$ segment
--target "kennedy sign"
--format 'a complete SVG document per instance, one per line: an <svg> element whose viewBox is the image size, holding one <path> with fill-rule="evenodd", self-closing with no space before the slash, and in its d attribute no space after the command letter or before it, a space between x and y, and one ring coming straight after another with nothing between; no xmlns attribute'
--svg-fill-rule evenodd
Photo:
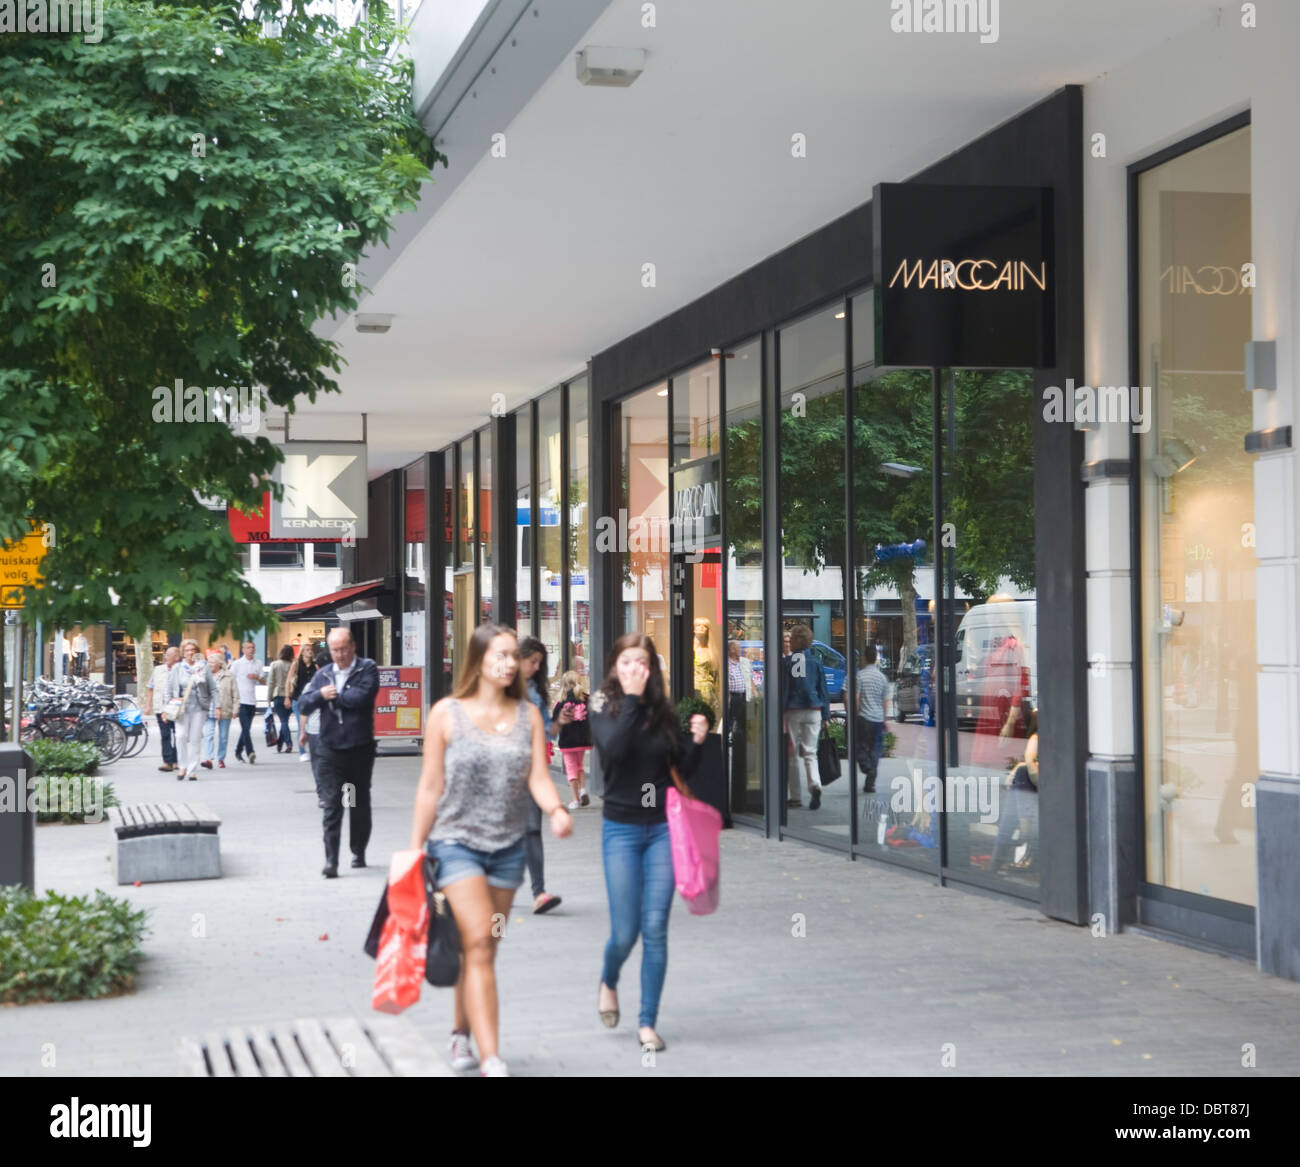
<svg viewBox="0 0 1300 1167"><path fill-rule="evenodd" d="M1055 302L1055 268L1050 188L1031 187L950 186L907 183L876 185L873 197L873 239L876 363L885 366L1010 367L1049 367L1054 364Z"/></svg>
<svg viewBox="0 0 1300 1167"><path fill-rule="evenodd" d="M312 540L318 538L337 539L346 535L363 538L367 535L367 495L366 450L364 443L316 442L290 442L283 445L284 461L276 470L275 478L285 486L283 502L272 499L269 534L272 539Z"/></svg>

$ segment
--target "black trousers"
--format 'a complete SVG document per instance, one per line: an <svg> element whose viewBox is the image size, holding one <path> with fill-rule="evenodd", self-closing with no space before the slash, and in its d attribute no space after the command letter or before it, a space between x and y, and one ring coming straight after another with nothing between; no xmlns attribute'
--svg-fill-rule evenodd
<svg viewBox="0 0 1300 1167"><path fill-rule="evenodd" d="M531 883L532 893L535 898L545 892L544 867L544 854L542 834L542 812L530 795L526 809L526 826L525 843L526 861Z"/></svg>
<svg viewBox="0 0 1300 1167"><path fill-rule="evenodd" d="M747 707L746 696L743 691L729 692L729 707L728 712L731 730L731 764L730 809L740 811L745 809L747 790Z"/></svg>
<svg viewBox="0 0 1300 1167"><path fill-rule="evenodd" d="M374 742L350 749L336 750L323 745L317 738L316 749L320 756L318 772L320 797L326 804L323 814L323 834L327 867L338 866L342 823L345 805L349 811L349 846L354 856L363 854L369 841L372 827L371 804L371 783L376 747Z"/></svg>
<svg viewBox="0 0 1300 1167"><path fill-rule="evenodd" d="M157 720L160 734L163 764L175 765L178 759L175 741L175 728L173 723L158 715Z"/></svg>

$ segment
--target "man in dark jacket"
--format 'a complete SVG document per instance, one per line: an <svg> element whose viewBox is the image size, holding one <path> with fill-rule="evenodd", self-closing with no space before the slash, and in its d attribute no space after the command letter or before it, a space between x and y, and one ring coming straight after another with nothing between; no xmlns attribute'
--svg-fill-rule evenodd
<svg viewBox="0 0 1300 1167"><path fill-rule="evenodd" d="M373 660L356 656L356 644L348 628L335 628L326 639L333 664L319 669L301 696L299 705L304 714L320 709L319 770L321 793L325 805L323 823L326 863L322 873L327 878L337 877L343 808L349 806L349 844L353 855L351 867L365 868L365 849L371 833L371 783L376 745L373 729L375 704L379 682L377 666Z"/></svg>

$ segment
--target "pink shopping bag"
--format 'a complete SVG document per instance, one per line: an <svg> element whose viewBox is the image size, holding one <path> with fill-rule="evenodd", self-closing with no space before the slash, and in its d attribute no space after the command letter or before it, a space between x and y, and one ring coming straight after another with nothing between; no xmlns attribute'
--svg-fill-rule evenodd
<svg viewBox="0 0 1300 1167"><path fill-rule="evenodd" d="M720 890L720 864L719 841L723 818L715 808L699 800L683 796L676 788L667 789L666 808L674 870L675 886L687 902L689 910L694 915L709 915L718 908Z"/></svg>

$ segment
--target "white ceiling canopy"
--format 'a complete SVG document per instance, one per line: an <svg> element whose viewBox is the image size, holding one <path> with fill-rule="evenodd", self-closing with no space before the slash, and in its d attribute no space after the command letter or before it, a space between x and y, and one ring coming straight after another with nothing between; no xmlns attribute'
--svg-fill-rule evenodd
<svg viewBox="0 0 1300 1167"><path fill-rule="evenodd" d="M644 27L642 0L613 0L586 31L564 30L562 0L522 3L516 25L484 47L467 95L444 103L439 139L451 169L438 168L427 206L397 225L393 250L367 259L363 313L392 314L390 331L358 334L351 316L327 329L343 349L342 394L321 400L306 412L367 413L372 476L441 446L489 420L495 393L512 406L583 370L587 359L869 199L874 182L903 180L1067 84L1085 83L1212 15L1208 7L1188 0L1001 0L997 41L982 44L978 33L895 33L888 0L718 0L654 5L655 27ZM577 78L573 53L588 44L645 50L645 71L627 88L584 86ZM533 47L547 55L543 81Z"/></svg>

